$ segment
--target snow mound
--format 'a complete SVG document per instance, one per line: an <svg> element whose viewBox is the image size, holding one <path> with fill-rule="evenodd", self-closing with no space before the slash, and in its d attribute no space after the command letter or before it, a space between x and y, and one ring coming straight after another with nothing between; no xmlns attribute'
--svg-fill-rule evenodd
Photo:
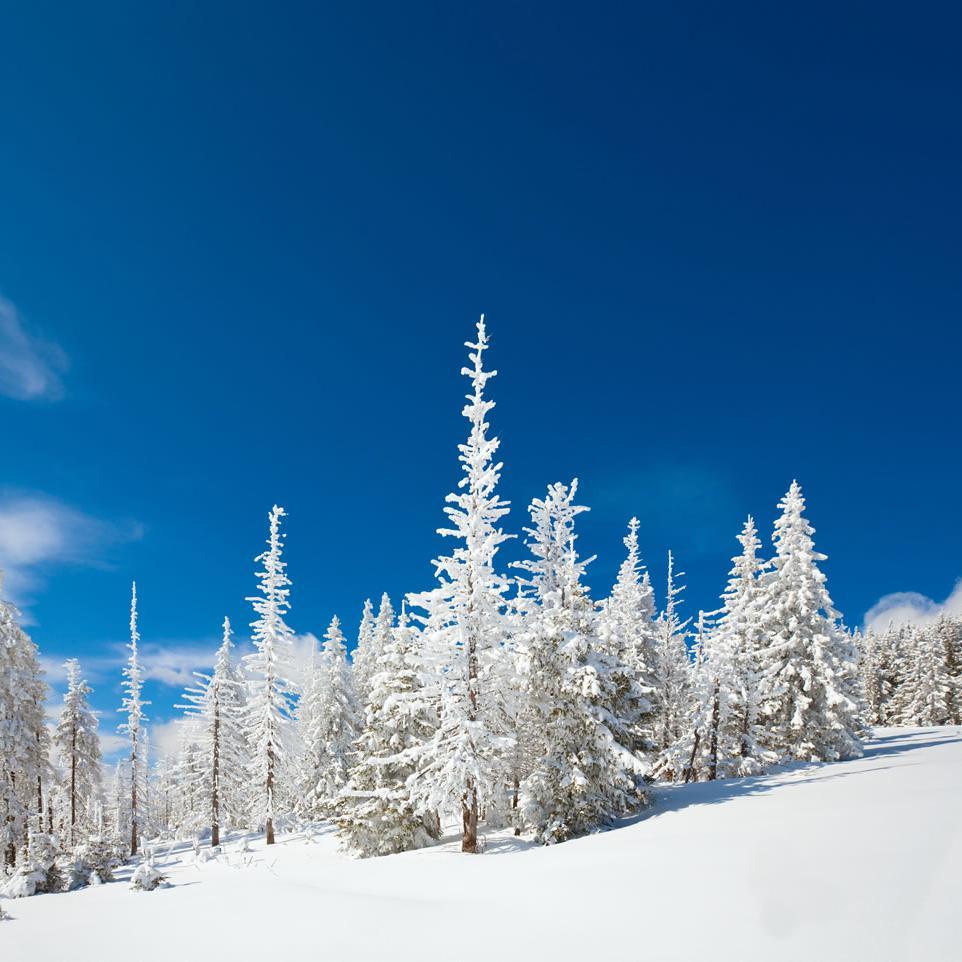
<svg viewBox="0 0 962 962"><path fill-rule="evenodd" d="M131 892L128 884L107 884L67 894L38 896L17 902L17 916L0 935L1 957L35 962L157 960L211 957L235 960L314 956L341 962L357 960L579 960L611 958L665 960L846 960L957 960L962 853L962 728L880 729L861 759L826 765L799 765L769 776L659 789L650 813L610 831L544 849L502 833L487 836L485 856L461 856L453 842L401 855L354 861L338 853L336 839L328 826L304 835L282 835L272 848L234 836L205 863L195 859L191 845L159 846L152 858L171 884L147 899ZM123 883L136 868L128 865L116 873Z"/></svg>

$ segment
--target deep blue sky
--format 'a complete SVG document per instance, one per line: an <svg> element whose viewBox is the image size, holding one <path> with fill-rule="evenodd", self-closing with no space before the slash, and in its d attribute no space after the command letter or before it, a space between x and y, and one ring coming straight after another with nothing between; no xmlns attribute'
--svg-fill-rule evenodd
<svg viewBox="0 0 962 962"><path fill-rule="evenodd" d="M58 344L70 365L35 399L0 398L0 482L7 505L46 505L64 530L55 548L35 551L16 576L43 651L95 660L124 638L130 577L139 580L144 642L177 653L209 645L225 612L243 627L270 504L287 506L294 628L321 632L335 610L353 627L364 596L427 586L444 496L457 479L463 344L481 310L487 313L499 377L491 384L515 531L546 482L579 476L587 505L582 547L599 556L588 579L600 596L619 564L624 521L638 513L645 556L660 587L669 546L687 573L689 611L715 605L744 514L754 511L767 541L776 502L794 476L804 484L834 598L852 624L883 594L910 589L943 599L962 573L959 422L962 297L962 71L959 4L655 5L521 5L170 4L7 5L0 25L0 289L17 329ZM104 664L95 678L102 707L116 703L116 674ZM169 717L174 691L155 683L156 717Z"/></svg>

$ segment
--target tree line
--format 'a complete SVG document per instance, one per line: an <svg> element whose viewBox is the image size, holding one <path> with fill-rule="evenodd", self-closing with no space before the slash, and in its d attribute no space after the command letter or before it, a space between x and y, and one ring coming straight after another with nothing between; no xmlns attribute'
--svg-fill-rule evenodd
<svg viewBox="0 0 962 962"><path fill-rule="evenodd" d="M592 560L578 550L578 481L555 482L530 503L522 533L527 556L506 567L498 563L509 506L500 496L499 440L491 434L487 330L482 316L468 354L467 439L458 447L462 481L446 499L444 537L452 549L434 559L435 586L406 596L397 612L388 596L365 603L352 656L337 616L303 665L297 663L284 549L284 508L272 507L265 550L258 556L250 652L238 659L228 618L210 671L183 693L180 749L151 764L134 584L122 710L129 747L108 778L104 775L95 714L77 660L67 662L67 688L58 722L51 730L43 718L47 692L35 645L19 625L15 607L0 601L0 839L8 894L31 894L108 878L113 863L141 852L145 839L192 836L218 847L226 830L262 831L271 845L278 830L317 820L333 821L346 851L363 857L427 846L454 829L465 852L481 851L485 829L508 828L550 845L594 830L650 804L652 783L752 776L788 760L831 761L857 756L871 724L959 724L962 701L962 621L944 616L936 625L863 634L846 630L831 601L801 487L794 481L782 500L767 554L751 516L745 521L718 610L682 616L682 577L671 554L661 607L642 559L637 518L628 521L624 559L608 597L593 599L585 577Z"/></svg>

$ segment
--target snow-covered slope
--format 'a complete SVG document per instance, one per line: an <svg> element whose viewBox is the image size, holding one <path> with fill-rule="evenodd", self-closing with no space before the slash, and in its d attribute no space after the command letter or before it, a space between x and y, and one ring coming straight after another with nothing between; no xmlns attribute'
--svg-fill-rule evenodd
<svg viewBox="0 0 962 962"><path fill-rule="evenodd" d="M962 728L880 730L860 761L801 767L762 778L663 789L650 815L612 831L549 848L534 848L505 836L489 836L484 857L461 856L452 845L364 862L338 856L333 835L284 837L268 852L259 843L245 856L232 841L220 860L197 864L191 852L172 852L161 860L172 888L135 894L124 881L78 892L2 903L14 920L0 923L0 958L33 962L289 958L341 960L628 960L853 960L954 960L962 957Z"/></svg>

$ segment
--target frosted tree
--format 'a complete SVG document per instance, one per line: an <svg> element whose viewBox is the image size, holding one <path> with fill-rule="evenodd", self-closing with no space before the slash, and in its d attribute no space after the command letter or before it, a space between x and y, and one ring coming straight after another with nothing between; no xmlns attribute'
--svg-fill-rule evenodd
<svg viewBox="0 0 962 962"><path fill-rule="evenodd" d="M944 644L943 636L936 625L911 626L907 631L904 646L907 653L907 670L894 699L894 712L897 722L902 725L935 726L952 723L953 713L953 692L954 684L950 668L951 649Z"/></svg>
<svg viewBox="0 0 962 962"><path fill-rule="evenodd" d="M760 746L759 709L757 692L766 637L761 624L761 592L759 575L767 566L758 557L760 545L753 519L749 516L738 538L742 551L735 557L719 611L699 616L696 649L697 655L693 669L692 720L689 726L690 755L688 744L679 746L673 771L678 774L677 760L687 756L682 772L685 780L758 774L772 758Z"/></svg>
<svg viewBox="0 0 962 962"><path fill-rule="evenodd" d="M18 624L19 613L14 606L0 597L0 846L6 866L16 865L18 850L26 845L31 815L43 812L43 782L48 774L49 733L45 724L43 708L47 690L35 645Z"/></svg>
<svg viewBox="0 0 962 962"><path fill-rule="evenodd" d="M356 742L356 757L337 805L337 825L345 850L362 857L392 854L430 844L438 838L439 828L435 814L419 808L413 799L409 787L422 746L433 736L437 723L436 707L428 695L423 682L417 632L409 623L403 607L400 621L382 651L380 670L375 673L365 710L363 728Z"/></svg>
<svg viewBox="0 0 962 962"><path fill-rule="evenodd" d="M688 628L691 619L681 620L678 610L680 604L679 597L685 588L676 582L684 573L675 574L673 554L669 550L665 607L655 625L656 653L654 705L656 720L655 734L660 751L667 751L684 732L690 708L691 663L687 647Z"/></svg>
<svg viewBox="0 0 962 962"><path fill-rule="evenodd" d="M278 800L288 788L286 781L288 769L288 728L291 718L295 688L289 677L293 645L293 632L284 620L289 608L290 583L282 556L284 535L280 532L281 519L286 516L283 508L275 505L269 515L268 548L254 560L263 566L257 573L259 595L248 598L257 616L251 625L254 651L243 659L250 682L250 695L245 717L245 731L251 754L250 778L252 782L251 815L258 824L264 824L266 844L275 844L274 823Z"/></svg>
<svg viewBox="0 0 962 962"><path fill-rule="evenodd" d="M510 508L496 493L502 465L494 460L500 441L488 435L487 417L495 403L485 398L486 383L497 373L483 369L483 356L489 345L483 315L477 326L477 341L467 343L471 366L461 369L473 387L462 412L471 425L468 440L459 446L462 475L458 492L448 495L445 511L451 526L439 529L439 534L458 541L452 552L434 561L439 585L430 591L410 597L412 604L422 609L425 642L440 701L440 725L423 756L414 787L417 805L429 810L459 811L462 824L462 852L477 852L479 814L485 806L499 802L506 753L511 747L508 718L501 689L494 681L505 637L504 598L509 582L494 569L495 557L500 546L509 536L497 525Z"/></svg>
<svg viewBox="0 0 962 962"><path fill-rule="evenodd" d="M936 646L941 653L949 683L948 713L947 724L962 725L962 618L952 618L943 611L934 627L934 631L938 639Z"/></svg>
<svg viewBox="0 0 962 962"><path fill-rule="evenodd" d="M355 689L359 700L362 704L366 702L370 691L373 676L378 669L376 653L374 647L374 631L375 621L371 599L365 599L358 632L357 643L352 655L352 664Z"/></svg>
<svg viewBox="0 0 962 962"><path fill-rule="evenodd" d="M199 684L186 690L183 697L186 704L177 706L186 709L188 717L194 721L196 744L202 760L202 792L207 801L212 846L219 846L221 827L225 822L237 825L242 821L246 792L247 745L245 740L242 715L243 701L243 686L232 659L231 625L226 616L223 623L223 635L212 674L194 672Z"/></svg>
<svg viewBox="0 0 962 962"><path fill-rule="evenodd" d="M93 804L102 791L101 756L97 717L90 707L88 697L92 690L81 677L79 660L70 658L65 664L67 671L67 689L53 739L54 746L65 775L66 806L69 814L69 843L72 848L80 842L79 833L82 827L88 834L91 827L86 821Z"/></svg>
<svg viewBox="0 0 962 962"><path fill-rule="evenodd" d="M814 530L803 515L805 502L800 485L795 480L779 505L782 512L775 525L773 540L775 548L774 569L762 576L761 625L767 640L759 686L760 714L764 724L766 746L779 756L807 760L837 760L862 754L858 735L863 723L859 715L859 684L857 658L850 638L838 626L838 618L825 584L826 578L817 565L827 557L815 550L813 539Z"/></svg>
<svg viewBox="0 0 962 962"><path fill-rule="evenodd" d="M521 580L523 595L518 604L525 616L516 643L524 703L518 734L528 768L520 786L521 814L540 842L553 843L590 830L630 810L643 800L643 765L630 751L630 728L642 704L641 690L628 668L598 638L598 618L582 578L590 559L580 559L576 550L575 518L588 508L575 504L577 479L569 486L559 483L550 485L545 499L534 499L529 509L533 525L524 529L531 557L515 564L528 575Z"/></svg>
<svg viewBox="0 0 962 962"><path fill-rule="evenodd" d="M136 582L132 582L131 596L129 657L123 672L122 686L125 693L120 710L127 716L118 731L129 735L130 749L129 754L130 788L128 822L130 834L130 855L136 855L139 847L139 832L141 828L142 814L138 790L141 786L142 759L141 754L141 727L146 718L142 709L151 703L144 700L142 695L143 677L138 650L139 640Z"/></svg>
<svg viewBox="0 0 962 962"><path fill-rule="evenodd" d="M628 666L647 705L640 706L636 721L631 726L634 749L639 752L649 752L655 744L653 707L656 693L658 653L654 620L655 604L648 573L641 561L638 542L639 520L633 517L629 521L628 534L623 541L628 552L621 566L610 596L602 605L601 638L612 654Z"/></svg>
<svg viewBox="0 0 962 962"><path fill-rule="evenodd" d="M318 762L316 793L319 810L325 814L330 814L341 790L346 783L351 762L353 744L359 729L358 709L353 689L350 668L347 660L345 640L338 617L334 616L324 638L324 645L319 659L320 701L317 715L315 752Z"/></svg>

